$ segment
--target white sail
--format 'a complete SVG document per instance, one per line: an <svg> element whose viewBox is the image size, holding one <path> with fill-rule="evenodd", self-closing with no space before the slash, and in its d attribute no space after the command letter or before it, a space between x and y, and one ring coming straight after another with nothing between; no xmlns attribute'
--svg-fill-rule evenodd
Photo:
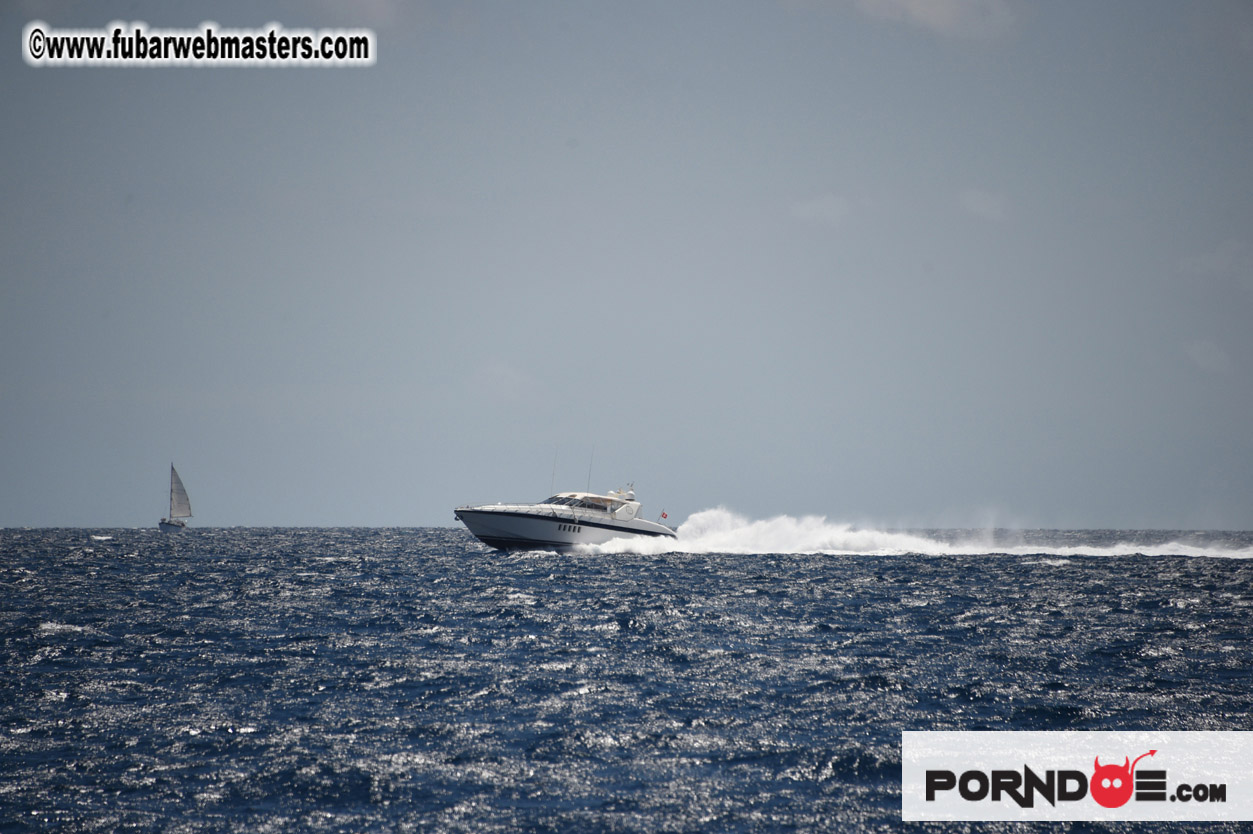
<svg viewBox="0 0 1253 834"><path fill-rule="evenodd" d="M169 519L192 517L189 498L177 472L171 464L170 508Z"/></svg>

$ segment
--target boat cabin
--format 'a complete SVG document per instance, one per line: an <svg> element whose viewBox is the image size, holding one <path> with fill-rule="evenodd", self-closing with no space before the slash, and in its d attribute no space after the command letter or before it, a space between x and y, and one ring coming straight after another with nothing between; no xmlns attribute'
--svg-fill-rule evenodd
<svg viewBox="0 0 1253 834"><path fill-rule="evenodd" d="M559 493L541 502L548 505L567 506L577 510L589 510L608 513L617 519L625 520L634 518L640 506L634 499L634 491L616 491L609 495L575 492Z"/></svg>

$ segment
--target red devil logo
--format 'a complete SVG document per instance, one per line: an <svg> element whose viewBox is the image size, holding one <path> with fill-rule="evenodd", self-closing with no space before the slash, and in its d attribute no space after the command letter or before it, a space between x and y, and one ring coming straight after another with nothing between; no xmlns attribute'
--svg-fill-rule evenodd
<svg viewBox="0 0 1253 834"><path fill-rule="evenodd" d="M1100 805L1106 808L1118 808L1125 804L1131 797L1133 790L1133 773L1135 765L1146 756L1153 756L1157 750L1152 750L1140 756L1132 763L1127 756L1123 767L1115 764L1101 765L1098 755L1095 759L1095 770L1090 782L1090 793L1094 800Z"/></svg>

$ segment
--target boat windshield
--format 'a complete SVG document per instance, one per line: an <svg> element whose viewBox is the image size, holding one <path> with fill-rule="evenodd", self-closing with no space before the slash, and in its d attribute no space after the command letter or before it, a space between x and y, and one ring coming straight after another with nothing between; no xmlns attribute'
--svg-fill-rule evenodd
<svg viewBox="0 0 1253 834"><path fill-rule="evenodd" d="M610 508L609 505L615 503L603 499L599 502L591 501L572 496L557 495L550 498L542 503L549 505L568 506L578 509L595 510L607 511Z"/></svg>

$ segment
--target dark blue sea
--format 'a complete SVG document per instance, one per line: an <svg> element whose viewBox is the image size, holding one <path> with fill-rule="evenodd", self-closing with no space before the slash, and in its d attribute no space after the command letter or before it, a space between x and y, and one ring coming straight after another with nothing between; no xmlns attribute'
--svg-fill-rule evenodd
<svg viewBox="0 0 1253 834"><path fill-rule="evenodd" d="M804 518L745 523L713 513L693 517L677 552L500 553L486 549L461 529L192 529L178 536L147 530L2 530L0 545L0 832L391 832L592 831L709 832L968 830L971 826L903 824L899 805L902 729L1080 729L1253 730L1253 533L994 531L864 531ZM1129 826L1074 825L1071 830L1129 830Z"/></svg>

